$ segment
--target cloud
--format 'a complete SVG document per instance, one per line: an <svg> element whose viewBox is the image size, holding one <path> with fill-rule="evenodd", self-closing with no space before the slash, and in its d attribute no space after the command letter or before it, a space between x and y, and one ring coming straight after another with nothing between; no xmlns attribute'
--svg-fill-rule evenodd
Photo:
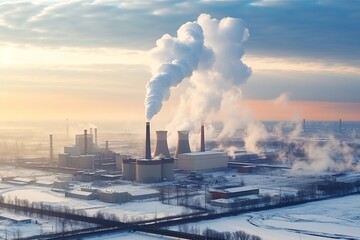
<svg viewBox="0 0 360 240"><path fill-rule="evenodd" d="M273 100L273 102L275 106L279 106L283 108L287 107L289 102L289 94L287 93L283 93L278 96L278 97Z"/></svg>
<svg viewBox="0 0 360 240"><path fill-rule="evenodd" d="M354 1L350 4L339 4L338 0L321 1L259 0L237 1L187 1L183 0L171 1L149 1L83 0L72 1L9 1L0 3L0 42L9 42L30 45L49 46L114 47L140 49L149 49L153 47L155 42L165 31L173 35L173 30L190 19L194 19L202 12L207 12L218 19L228 16L244 19L247 25L252 31L252 38L246 45L247 51L252 54L278 56L300 56L319 59L324 58L351 62L358 66L358 57L360 53L360 47L357 41L360 37L360 33L357 29L359 20L360 2Z"/></svg>

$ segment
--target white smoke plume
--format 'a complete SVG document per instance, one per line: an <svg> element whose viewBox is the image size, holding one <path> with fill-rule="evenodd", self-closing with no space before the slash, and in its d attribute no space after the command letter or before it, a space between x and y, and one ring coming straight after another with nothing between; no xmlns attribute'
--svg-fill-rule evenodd
<svg viewBox="0 0 360 240"><path fill-rule="evenodd" d="M160 111L163 101L167 100L170 96L170 89L176 86L183 81L184 78L191 76L193 71L198 68L200 63L206 64L206 62L211 61L212 57L211 50L204 45L204 37L202 28L198 23L194 22L192 23L188 22L180 27L177 32L177 37L172 37L167 34L163 35L156 43L156 47L150 51L151 58L154 65L152 70L153 76L148 83L146 87L146 97L145 101L146 109L146 119L149 120Z"/></svg>
<svg viewBox="0 0 360 240"><path fill-rule="evenodd" d="M157 47L150 51L155 63L153 70L154 76L147 85L147 91L145 103L146 107L146 118L149 120L161 109L163 101L167 100L170 95L170 88L177 86L185 78L190 77L190 82L191 86L181 98L178 110L170 126L175 126L171 129L178 129L182 124L184 129L190 130L194 128L190 122L203 122L209 116L219 111L225 93L237 87L250 76L251 70L240 60L244 53L242 46L249 36L248 31L240 19L226 18L220 20L212 19L209 15L201 14L198 18L196 22L185 24L179 28L177 38L170 37L169 35L165 35L157 41Z"/></svg>
<svg viewBox="0 0 360 240"><path fill-rule="evenodd" d="M293 170L302 169L309 171L319 172L326 171L336 171L357 170L358 166L354 164L354 155L351 148L346 144L342 142L338 139L331 135L330 135L328 140L322 143L318 143L313 141L308 142L304 145L304 149L306 160L299 160L294 162L293 166Z"/></svg>

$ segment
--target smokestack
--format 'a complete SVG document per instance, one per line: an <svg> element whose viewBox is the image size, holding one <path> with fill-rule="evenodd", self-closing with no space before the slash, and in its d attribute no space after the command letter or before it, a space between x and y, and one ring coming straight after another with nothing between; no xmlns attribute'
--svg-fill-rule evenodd
<svg viewBox="0 0 360 240"><path fill-rule="evenodd" d="M303 132L305 132L305 126L306 122L304 118L303 120Z"/></svg>
<svg viewBox="0 0 360 240"><path fill-rule="evenodd" d="M146 134L145 151L145 159L151 159L151 151L150 134L150 122L146 122Z"/></svg>
<svg viewBox="0 0 360 240"><path fill-rule="evenodd" d="M50 135L50 159L51 163L53 160L53 137L54 136Z"/></svg>
<svg viewBox="0 0 360 240"><path fill-rule="evenodd" d="M168 148L167 139L167 131L156 131L157 139L156 147L155 150L154 157L157 156L162 156L168 158L170 158L170 153Z"/></svg>
<svg viewBox="0 0 360 240"><path fill-rule="evenodd" d="M342 119L339 119L339 132L342 133Z"/></svg>
<svg viewBox="0 0 360 240"><path fill-rule="evenodd" d="M204 125L201 125L201 141L200 150L201 152L205 152L205 136L204 129Z"/></svg>
<svg viewBox="0 0 360 240"><path fill-rule="evenodd" d="M87 141L87 130L84 130L84 155L87 155L88 142Z"/></svg>
<svg viewBox="0 0 360 240"><path fill-rule="evenodd" d="M107 140L106 143L105 147L106 151L109 151L109 145Z"/></svg>
<svg viewBox="0 0 360 240"><path fill-rule="evenodd" d="M178 158L178 155L182 153L189 153L191 152L189 142L189 137L188 139L189 132L187 131L178 131L178 142L177 149L175 154L175 158Z"/></svg>
<svg viewBox="0 0 360 240"><path fill-rule="evenodd" d="M98 140L97 137L97 128L94 129L95 139L95 146L97 147Z"/></svg>

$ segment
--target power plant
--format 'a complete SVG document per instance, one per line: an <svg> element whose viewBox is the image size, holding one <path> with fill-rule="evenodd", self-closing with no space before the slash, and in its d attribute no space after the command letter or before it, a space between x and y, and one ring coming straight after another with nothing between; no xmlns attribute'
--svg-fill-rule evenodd
<svg viewBox="0 0 360 240"><path fill-rule="evenodd" d="M189 142L189 132L187 131L178 131L178 141L177 148L175 154L175 158L178 158L179 154L185 153L189 153L191 152Z"/></svg>

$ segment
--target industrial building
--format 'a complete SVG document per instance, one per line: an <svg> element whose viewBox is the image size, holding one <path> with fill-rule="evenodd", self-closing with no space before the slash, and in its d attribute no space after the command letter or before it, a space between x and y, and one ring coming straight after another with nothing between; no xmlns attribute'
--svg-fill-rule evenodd
<svg viewBox="0 0 360 240"><path fill-rule="evenodd" d="M106 145L107 147L104 149L97 148L97 129L95 129L95 145L94 143L93 134L87 134L87 130L84 130L84 134L79 134L75 136L75 145L71 146L64 146L64 153L59 154L59 159L58 166L62 168L79 169L88 170L92 169L96 169L115 170L116 166L116 154L108 149L108 141Z"/></svg>
<svg viewBox="0 0 360 240"><path fill-rule="evenodd" d="M197 171L217 169L222 168L226 168L228 163L228 158L226 154L222 152L210 151L206 151L208 152L201 152L185 153L179 154L178 161L178 169L189 171Z"/></svg>
<svg viewBox="0 0 360 240"><path fill-rule="evenodd" d="M92 192L83 191L75 190L71 190L73 191L69 191L65 192L65 197L69 197L81 199L86 200L92 200L96 199L96 194Z"/></svg>
<svg viewBox="0 0 360 240"><path fill-rule="evenodd" d="M253 205L260 203L263 199L263 197L259 195L259 189L251 187L232 187L228 188L213 189L209 190L211 197L210 204L214 206L230 208Z"/></svg>
<svg viewBox="0 0 360 240"><path fill-rule="evenodd" d="M128 192L121 192L105 190L100 190L97 192L98 198L99 200L104 202L111 203L124 203L129 201L130 200L130 196Z"/></svg>
<svg viewBox="0 0 360 240"><path fill-rule="evenodd" d="M211 195L211 199L221 199L219 198L226 199L250 195L257 195L259 194L259 190L258 188L248 187L234 187L230 188L212 189L209 191Z"/></svg>
<svg viewBox="0 0 360 240"><path fill-rule="evenodd" d="M145 157L144 159L138 159L128 158L122 160L122 171L124 180L135 181L147 183L159 182L165 180L174 180L174 159L170 158L170 154L167 143L167 131L157 131L157 140L156 149L154 155L162 158L153 159L151 155L150 132L150 124L148 121L146 124Z"/></svg>

